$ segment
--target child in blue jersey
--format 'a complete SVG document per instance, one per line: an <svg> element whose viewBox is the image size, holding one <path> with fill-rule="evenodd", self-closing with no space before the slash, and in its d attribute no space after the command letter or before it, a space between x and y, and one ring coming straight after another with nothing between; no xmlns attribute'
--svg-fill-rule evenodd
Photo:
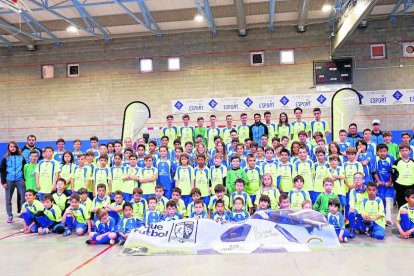
<svg viewBox="0 0 414 276"><path fill-rule="evenodd" d="M241 223L245 221L250 217L249 213L245 210L243 209L244 205L244 201L243 198L238 197L234 199L233 206L234 206L233 210L230 214L230 222L233 223Z"/></svg>
<svg viewBox="0 0 414 276"><path fill-rule="evenodd" d="M108 211L103 208L99 208L96 212L96 216L98 220L96 223L96 231L89 233L89 239L85 243L91 245L98 244L115 244L117 235L116 232L116 224L114 219L108 215Z"/></svg>
<svg viewBox="0 0 414 276"><path fill-rule="evenodd" d="M162 216L160 212L157 208L157 201L156 197L150 197L147 202L148 202L148 210L147 208L144 212L143 219L143 224L146 226L148 226L153 223L157 223L157 222L161 221Z"/></svg>
<svg viewBox="0 0 414 276"><path fill-rule="evenodd" d="M97 185L97 194L93 201L91 212L91 217L93 222L96 222L97 220L96 215L95 217L96 211L100 208L105 208L106 206L111 204L111 202L110 197L107 195L106 190L106 185L101 183Z"/></svg>
<svg viewBox="0 0 414 276"><path fill-rule="evenodd" d="M53 198L50 194L46 194L42 199L42 201L44 208L43 210L36 213L34 218L35 224L38 228L38 233L41 235L48 234L51 230L51 232L61 234L65 231L65 226L61 223L62 211L57 205L53 204Z"/></svg>
<svg viewBox="0 0 414 276"><path fill-rule="evenodd" d="M99 140L97 136L93 136L89 138L91 139L90 140L91 148L86 151L91 151L93 152L95 157L98 157L99 155L99 147L98 149Z"/></svg>
<svg viewBox="0 0 414 276"><path fill-rule="evenodd" d="M35 221L34 218L36 213L40 211L43 211L44 207L41 202L35 199L36 195L35 191L31 189L30 189L25 192L25 198L26 202L22 205L22 211L21 216L24 220L24 228L23 230L24 234L34 233L38 231L38 226L35 225Z"/></svg>
<svg viewBox="0 0 414 276"><path fill-rule="evenodd" d="M347 131L343 129L339 131L339 139L338 144L340 152L340 154L344 157L344 161L347 161L346 152L347 148L351 145L350 144L347 140Z"/></svg>
<svg viewBox="0 0 414 276"><path fill-rule="evenodd" d="M66 210L62 217L62 223L67 226L67 230L63 234L63 236L67 236L72 234L72 230L74 229L79 237L85 233L90 233L91 229L91 223L89 213L86 208L79 204L80 202L80 198L78 194L72 194L69 199L70 205Z"/></svg>
<svg viewBox="0 0 414 276"><path fill-rule="evenodd" d="M119 221L117 225L116 230L118 236L118 240L120 245L123 245L128 237L129 233L135 228L138 226L138 221L134 218L133 213L133 207L131 203L127 202L125 202L122 210L124 215Z"/></svg>
<svg viewBox="0 0 414 276"><path fill-rule="evenodd" d="M204 219L208 218L208 215L206 211L205 210L204 203L202 199L196 199L194 202L194 211L190 214L189 218L200 219Z"/></svg>
<svg viewBox="0 0 414 276"><path fill-rule="evenodd" d="M340 200L334 199L333 198L329 200L329 211L327 215L327 219L329 224L333 225L336 233L340 242L348 242L349 232L345 227L344 217L340 211L339 212L341 205L339 201Z"/></svg>
<svg viewBox="0 0 414 276"><path fill-rule="evenodd" d="M372 237L380 240L384 239L385 235L385 219L384 206L382 201L377 195L378 189L377 184L373 182L369 182L367 185L367 189L368 197L363 200L362 210L361 215L364 221L363 222L366 228L366 233Z"/></svg>
<svg viewBox="0 0 414 276"><path fill-rule="evenodd" d="M368 146L367 142L366 141L361 139L362 140L358 140L356 144L357 148L357 161L361 163L363 167L363 171L365 176L365 183L372 182L373 180L372 174L374 169L375 159L375 158L372 152L367 150Z"/></svg>
<svg viewBox="0 0 414 276"><path fill-rule="evenodd" d="M236 191L231 194L230 199L230 206L232 209L232 203L234 200L234 199L239 197L242 198L245 203L244 209L250 213L252 212L253 205L251 199L251 197L245 192L243 190L245 186L245 183L243 179L238 179L235 181L235 185Z"/></svg>
<svg viewBox="0 0 414 276"><path fill-rule="evenodd" d="M212 219L216 222L222 224L228 223L230 220L229 215L225 208L225 204L224 200L220 199L218 199L215 203L215 212L211 215L211 219Z"/></svg>
<svg viewBox="0 0 414 276"><path fill-rule="evenodd" d="M164 188L164 193L167 198L171 198L172 188L173 190L174 185L174 181L172 176L173 168L172 160L168 159L167 155L168 153L168 148L165 146L160 146L159 151L160 157L156 162L156 167L158 171L158 176L157 183L158 185L162 185Z"/></svg>
<svg viewBox="0 0 414 276"><path fill-rule="evenodd" d="M72 155L73 153L74 160L73 160L76 165L78 165L78 160L77 162L78 156L79 154L83 154L84 153L80 150L82 145L81 140L77 139L76 138L73 142L73 150Z"/></svg>
<svg viewBox="0 0 414 276"><path fill-rule="evenodd" d="M256 212L263 211L267 211L271 210L270 207L271 201L270 203L270 198L266 195L261 195L259 199L259 204L256 210Z"/></svg>
<svg viewBox="0 0 414 276"><path fill-rule="evenodd" d="M114 192L114 202L113 202L110 204L105 206L105 208L108 212L109 216L113 218L116 224L117 224L120 219L122 215L123 204L126 202L123 200L123 196L122 191L118 190Z"/></svg>
<svg viewBox="0 0 414 276"><path fill-rule="evenodd" d="M393 157L388 155L388 148L386 144L378 144L377 147L377 155L375 160L374 178L378 186L378 195L385 204L385 209L386 225L391 227L393 224L391 218L392 209L394 204L395 191L394 190L392 180L392 167L395 161Z"/></svg>
<svg viewBox="0 0 414 276"><path fill-rule="evenodd" d="M145 166L145 159L144 161L145 153L145 145L143 144L139 144L141 145L138 145L136 153L137 157L137 166L141 168L144 168Z"/></svg>
<svg viewBox="0 0 414 276"><path fill-rule="evenodd" d="M164 187L161 185L156 185L155 188L155 195L157 202L157 208L159 212L163 215L165 215L166 205L166 204L168 201L168 200L164 195Z"/></svg>
<svg viewBox="0 0 414 276"><path fill-rule="evenodd" d="M414 189L409 189L405 191L405 198L407 202L407 203L400 207L399 212L397 218L397 223L396 223L398 231L403 239L407 239L411 237L414 237Z"/></svg>
<svg viewBox="0 0 414 276"><path fill-rule="evenodd" d="M166 206L166 210L167 210L166 214L162 219L162 221L169 221L182 219L182 215L177 212L177 205L175 201L171 200L167 202Z"/></svg>

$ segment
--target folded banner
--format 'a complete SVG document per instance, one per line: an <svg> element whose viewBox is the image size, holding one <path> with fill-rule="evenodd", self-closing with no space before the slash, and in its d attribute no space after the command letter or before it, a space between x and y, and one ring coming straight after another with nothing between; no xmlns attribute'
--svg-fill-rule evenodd
<svg viewBox="0 0 414 276"><path fill-rule="evenodd" d="M186 113L215 112L253 111L258 111L292 109L296 107L300 107L304 109L309 108L322 107L331 107L331 100L334 92L323 92L312 94L293 94L279 95L259 96L215 98L189 99L171 100L172 112L174 114ZM361 91L357 92L361 94L362 104L367 106L405 104L414 104L414 89L401 89L399 90Z"/></svg>
<svg viewBox="0 0 414 276"><path fill-rule="evenodd" d="M333 226L327 223L325 217L320 213L310 210L295 210L290 209L257 213L242 224L221 224L209 219L187 219L150 224L148 227L141 227L131 232L124 246L121 255L171 255L194 254L219 254L242 253L268 253L291 252L309 252L312 248L325 249L339 248L340 246Z"/></svg>

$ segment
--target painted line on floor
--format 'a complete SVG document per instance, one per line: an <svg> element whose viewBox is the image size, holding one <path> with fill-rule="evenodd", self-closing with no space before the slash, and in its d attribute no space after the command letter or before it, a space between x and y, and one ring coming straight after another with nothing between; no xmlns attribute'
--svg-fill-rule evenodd
<svg viewBox="0 0 414 276"><path fill-rule="evenodd" d="M34 244L55 245L60 245L58 244L65 245L83 244L85 243L83 242L67 242L49 241L12 241L6 240L8 241L4 241L0 242L0 244Z"/></svg>
<svg viewBox="0 0 414 276"><path fill-rule="evenodd" d="M0 237L0 241L11 237L16 235L20 233L22 233L22 232L20 229L18 232L12 233L1 238Z"/></svg>
<svg viewBox="0 0 414 276"><path fill-rule="evenodd" d="M342 246L345 248L399 248L403 249L405 248L409 249L414 248L414 245L392 245L394 244L386 245L375 245L377 244L367 245L368 244L362 245L347 244Z"/></svg>
<svg viewBox="0 0 414 276"><path fill-rule="evenodd" d="M93 261L98 257L111 249L114 245L109 245L101 251L92 257L81 264L77 267L70 271L69 273L65 274L65 276L67 276L71 275L75 272L88 264Z"/></svg>

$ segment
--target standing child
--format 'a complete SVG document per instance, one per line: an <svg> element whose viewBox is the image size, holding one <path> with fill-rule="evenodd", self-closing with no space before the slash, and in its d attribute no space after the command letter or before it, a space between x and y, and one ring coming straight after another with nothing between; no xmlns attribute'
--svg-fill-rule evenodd
<svg viewBox="0 0 414 276"><path fill-rule="evenodd" d="M377 184L373 182L369 182L367 185L367 189L368 197L363 200L362 210L361 214L364 221L364 226L365 224L367 234L374 238L381 240L385 238L385 219L384 206L382 201L377 195L378 189Z"/></svg>
<svg viewBox="0 0 414 276"><path fill-rule="evenodd" d="M29 156L30 162L31 163L26 163L24 166L24 175L26 187L26 191L27 190L31 189L37 192L36 181L36 175L35 171L37 166L37 161L39 157L39 153L37 151L33 150L34 151L31 151Z"/></svg>
<svg viewBox="0 0 414 276"><path fill-rule="evenodd" d="M288 193L293 187L292 182L293 184L293 175L294 171L293 166L289 161L289 152L286 148L282 148L280 152L280 162L279 162L277 167L278 179L278 186L282 192Z"/></svg>
<svg viewBox="0 0 414 276"><path fill-rule="evenodd" d="M366 141L364 140L358 140L356 145L358 150L357 153L357 161L358 161L362 164L365 177L365 183L371 182L373 181L372 172L373 174L373 169L375 162L374 154L372 151L373 149L368 151L367 149L368 145Z"/></svg>
<svg viewBox="0 0 414 276"><path fill-rule="evenodd" d="M199 199L196 199L194 202L194 211L190 214L189 218L201 219L208 218L208 215L206 211L205 210L205 206L203 200Z"/></svg>
<svg viewBox="0 0 414 276"><path fill-rule="evenodd" d="M116 224L114 219L108 215L108 211L103 208L99 208L96 212L97 221L95 225L96 231L89 233L89 240L86 241L86 244L92 245L97 244L115 244L116 238L117 237L116 230Z"/></svg>
<svg viewBox="0 0 414 276"><path fill-rule="evenodd" d="M329 224L333 225L336 233L340 242L348 242L349 232L345 227L344 217L340 211L341 205L339 201L333 198L329 200L329 211L327 215L327 219Z"/></svg>
<svg viewBox="0 0 414 276"><path fill-rule="evenodd" d="M88 213L90 218L92 207L93 209L93 204L92 200L88 197L88 192L86 188L81 188L77 191L77 195L78 193L80 197L80 206L81 204Z"/></svg>
<svg viewBox="0 0 414 276"><path fill-rule="evenodd" d="M195 201L201 198L201 192L199 188L193 188L190 193L191 197L192 197L192 201L191 203L187 205L187 209L185 216L188 217L194 212L194 205Z"/></svg>
<svg viewBox="0 0 414 276"><path fill-rule="evenodd" d="M395 161L399 156L399 149L398 145L392 142L392 133L389 131L384 131L383 135L384 141L384 145L385 143L388 149L388 154L394 158ZM377 150L378 152L378 147Z"/></svg>
<svg viewBox="0 0 414 276"><path fill-rule="evenodd" d="M122 153L115 153L112 159L113 163L112 167L110 169L112 180L111 178L112 186L112 191L121 191L124 183L123 178L125 174L125 168L122 164ZM114 195L115 194L111 194L111 199L113 199Z"/></svg>
<svg viewBox="0 0 414 276"><path fill-rule="evenodd" d="M309 192L313 190L313 184L314 176L313 169L314 165L312 161L308 158L308 154L307 150L305 146L301 146L299 149L299 160L298 160L293 163L294 167L294 171L293 175L295 176L300 175L304 178L304 185L303 189Z"/></svg>
<svg viewBox="0 0 414 276"><path fill-rule="evenodd" d="M350 146L346 150L346 156L348 160L348 161L344 162L343 168L345 177L344 181L346 185L343 187L345 187L346 199L347 205L345 206L346 210L346 214L348 214L347 209L349 209L350 195L349 191L355 187L354 176L357 172L364 176L363 172L363 168L361 163L357 161L357 152L356 148ZM351 230L351 236L349 237L353 238L352 236L353 234Z"/></svg>
<svg viewBox="0 0 414 276"><path fill-rule="evenodd" d="M250 216L248 212L242 207L244 207L244 203L243 198L238 197L236 198L235 198L233 203L234 209L230 214L230 222L235 223L241 223L247 220Z"/></svg>
<svg viewBox="0 0 414 276"><path fill-rule="evenodd" d="M123 193L124 200L127 202L131 201L133 197L133 190L138 187L139 174L140 170L139 169L136 165L137 161L137 157L136 154L132 153L129 157L129 163L127 166L126 165L124 170L125 174L122 179L124 180L123 185L121 190Z"/></svg>
<svg viewBox="0 0 414 276"><path fill-rule="evenodd" d="M244 169L247 176L248 182L249 183L245 186L244 190L250 197L250 201L254 203L256 196L256 194L260 188L261 180L261 173L260 169L256 164L256 159L254 155L250 153L247 157L247 168ZM237 191L237 186L236 189ZM247 198L246 201L247 203Z"/></svg>
<svg viewBox="0 0 414 276"><path fill-rule="evenodd" d="M85 166L85 158L86 158L85 154L79 154L77 158L78 162L78 164L75 168L73 174L73 188L71 191L72 194L82 188L85 188L88 193L88 188L90 184L90 181L92 181L92 173L89 166Z"/></svg>
<svg viewBox="0 0 414 276"><path fill-rule="evenodd" d="M343 129L339 131L339 139L338 144L340 151L340 153L343 157L344 155L344 161L347 161L346 153L346 149L347 150L349 146L350 148L350 144L347 140L347 131L344 129Z"/></svg>
<svg viewBox="0 0 414 276"><path fill-rule="evenodd" d="M144 212L143 219L143 223L147 228L150 224L160 222L162 217L160 212L157 208L157 199L154 197L150 197L148 200L148 210L147 208Z"/></svg>
<svg viewBox="0 0 414 276"><path fill-rule="evenodd" d="M244 180L242 179L238 179L235 181L235 185L236 191L231 194L230 199L230 207L233 208L232 201L233 203L236 198L242 198L245 203L244 208L244 210L248 211L250 214L252 211L252 209L253 205L250 196L245 192L243 190L245 186Z"/></svg>
<svg viewBox="0 0 414 276"><path fill-rule="evenodd" d="M164 193L167 198L171 198L171 195L173 187L173 180L174 182L172 175L173 168L172 167L172 162L167 156L168 152L168 148L165 146L161 146L159 149L160 158L156 160L156 167L158 171L158 176L157 183L158 185L162 185L164 189Z"/></svg>
<svg viewBox="0 0 414 276"><path fill-rule="evenodd" d="M72 194L69 199L70 205L66 210L62 217L62 223L66 225L67 229L62 235L65 236L71 235L74 229L79 237L85 233L90 233L91 229L91 223L89 213L80 203L80 198L78 194Z"/></svg>
<svg viewBox="0 0 414 276"><path fill-rule="evenodd" d="M198 188L200 190L201 194L201 199L203 200L204 204L208 204L210 200L210 185L209 170L205 165L205 156L203 155L197 155L197 166L194 170L194 186Z"/></svg>
<svg viewBox="0 0 414 276"><path fill-rule="evenodd" d="M57 178L60 168L59 164L56 160L52 160L53 152L53 148L47 145L43 151L44 159L40 160L36 169L36 185L39 192L38 195L39 200L41 200L45 193L50 193L57 188L55 182Z"/></svg>
<svg viewBox="0 0 414 276"><path fill-rule="evenodd" d="M143 198L147 200L148 198L156 196L155 195L155 189L156 183L158 176L158 171L153 165L153 160L151 155L147 155L144 157L145 167L140 170L139 181L141 183L141 187L143 191Z"/></svg>
<svg viewBox="0 0 414 276"><path fill-rule="evenodd" d="M95 198L93 200L92 210L91 210L93 221L96 222L98 218L95 215L98 209L101 208L105 208L106 206L111 204L111 202L110 197L107 195L106 190L106 185L101 183L97 185L97 194Z"/></svg>
<svg viewBox="0 0 414 276"><path fill-rule="evenodd" d="M225 208L225 204L224 200L220 199L218 199L215 203L215 212L211 215L211 219L212 219L218 223L223 224L228 223L230 220L229 215Z"/></svg>
<svg viewBox="0 0 414 276"><path fill-rule="evenodd" d="M77 159L79 154L83 154L84 153L80 150L82 145L81 141L79 139L75 139L73 142L73 151L72 153L74 158L74 162L77 166L78 164L78 163Z"/></svg>
<svg viewBox="0 0 414 276"><path fill-rule="evenodd" d="M129 234L132 230L138 226L138 221L134 218L133 213L133 207L131 203L127 202L125 202L122 210L124 215L119 221L116 228L116 231L118 235L119 244L122 246L125 242Z"/></svg>
<svg viewBox="0 0 414 276"><path fill-rule="evenodd" d="M318 197L324 190L323 182L325 178L330 177L329 169L329 165L325 158L326 157L325 150L323 149L317 149L315 153L316 157L316 162L313 167L314 181L313 191L310 192L310 194L312 202L315 202Z"/></svg>
<svg viewBox="0 0 414 276"><path fill-rule="evenodd" d="M71 195L73 190L73 175L76 165L74 164L72 152L68 151L63 152L63 156L60 167L60 171L58 177L58 178L62 178L66 181L66 185L65 189L69 195Z"/></svg>
<svg viewBox="0 0 414 276"><path fill-rule="evenodd" d="M407 239L411 237L414 237L414 189L408 189L405 193L405 198L407 202L407 203L400 207L399 212L397 218L397 228L400 234L403 239Z"/></svg>
<svg viewBox="0 0 414 276"><path fill-rule="evenodd" d="M180 166L178 167L174 177L175 181L175 187L181 189L181 197L185 204L189 203L191 199L190 192L193 187L194 189L194 171L192 167L190 166L189 162L189 158L187 154L182 154L180 157L179 162L180 160Z"/></svg>
<svg viewBox="0 0 414 276"><path fill-rule="evenodd" d="M105 154L99 156L99 167L94 169L93 178L95 187L93 192L95 197L97 190L97 185L100 184L104 184L106 188L107 195L111 195L112 191L112 179L111 172L110 168L107 167L108 160L108 156Z"/></svg>
<svg viewBox="0 0 414 276"><path fill-rule="evenodd" d="M259 203L259 198L260 200L261 195L265 195L269 196L271 203L271 209L276 210L277 208L277 204L279 200L280 193L279 190L274 187L272 176L269 174L265 173L262 178L262 184L261 189L257 192L256 197L255 203L254 204L254 208L256 209Z"/></svg>
<svg viewBox="0 0 414 276"><path fill-rule="evenodd" d="M25 196L24 197L26 201L22 206L22 212L21 217L23 218L24 222L24 228L23 230L24 234L34 233L37 232L38 228L35 224L34 217L37 212L42 211L43 211L44 207L41 202L35 199L36 195L36 191L30 189L25 192Z"/></svg>
<svg viewBox="0 0 414 276"><path fill-rule="evenodd" d="M329 200L331 199L335 199L339 201L338 195L334 194L333 192L334 184L334 180L328 177L324 179L323 180L323 187L325 191L318 196L314 204L313 209L320 212L326 216L327 216L328 213L330 209L329 208Z"/></svg>
<svg viewBox="0 0 414 276"><path fill-rule="evenodd" d="M293 189L289 191L288 196L290 200L290 204L291 208L302 208L303 201L310 200L310 196L308 192L302 189L304 185L304 180L302 176L298 175L293 179L293 183L294 187Z"/></svg>
<svg viewBox="0 0 414 276"><path fill-rule="evenodd" d="M266 148L265 151L265 156L266 160L261 164L261 170L262 174L270 174L272 178L272 180L275 186L277 183L277 178L278 176L277 171L278 163L275 159L274 156L274 152L273 148Z"/></svg>
<svg viewBox="0 0 414 276"><path fill-rule="evenodd" d="M410 153L411 149L410 144L404 143L399 146L400 152L400 158L395 161L393 165L393 172L394 186L396 193L396 200L399 207L405 205L405 191L409 189L414 189L414 160L410 157Z"/></svg>
<svg viewBox="0 0 414 276"><path fill-rule="evenodd" d="M330 165L329 170L330 176L334 181L334 193L338 195L339 200L341 204L341 206L346 206L347 204L346 196L344 179L345 179L344 171L342 166L338 166L340 161L339 155L333 154L329 156L329 163Z"/></svg>
<svg viewBox="0 0 414 276"><path fill-rule="evenodd" d="M220 184L220 185L224 185L227 173L227 168L223 163L223 159L222 155L219 153L214 155L214 165L210 167L209 172L209 177L211 181L210 194L214 194L215 187Z"/></svg>
<svg viewBox="0 0 414 276"><path fill-rule="evenodd" d="M167 212L166 214L162 219L162 221L170 221L175 220L182 219L182 215L177 212L177 205L175 201L171 200L167 202L166 207Z"/></svg>

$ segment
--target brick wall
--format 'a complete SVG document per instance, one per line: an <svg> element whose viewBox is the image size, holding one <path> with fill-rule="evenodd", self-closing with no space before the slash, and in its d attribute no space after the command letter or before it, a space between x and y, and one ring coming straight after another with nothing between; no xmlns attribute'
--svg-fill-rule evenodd
<svg viewBox="0 0 414 276"><path fill-rule="evenodd" d="M312 60L329 58L329 34L325 24L309 26L307 33L298 34L290 27L279 27L273 32L263 29L250 29L246 38L238 37L235 31L221 31L214 37L208 32L167 35L160 39L153 37L143 37L114 39L107 45L100 41L67 42L58 48L53 45L41 45L37 52L27 52L24 47L18 47L9 52L2 47L0 53L0 141L15 140L23 141L28 133L36 134L39 140L54 140L58 137L86 139L92 135L97 135L101 138L112 138L121 136L123 110L129 102L139 100L149 104L153 117L148 121L147 126L163 126L166 115L171 112L170 101L174 99L256 95L273 95L285 93L316 93L313 85ZM354 87L358 90L410 88L414 87L414 59L402 58L402 41L414 40L414 22L408 17L402 17L395 23L390 23L388 19L371 21L367 29L356 31L346 45L339 51L338 56L353 56L356 60L355 82ZM360 107L355 119L361 128L369 127L372 119L381 118L384 129L411 129L414 116L411 105L398 106L385 106L380 108ZM369 42L387 43L388 60L370 61ZM295 65L279 66L279 51L275 48L295 48ZM265 49L265 61L268 66L256 68L249 67L249 51ZM154 74L138 74L138 57L154 56ZM181 72L167 72L167 56L181 55ZM55 64L55 79L44 80L40 78L41 64ZM66 63L80 63L81 78L66 78ZM218 113L219 123L223 125L225 114ZM202 113L192 116L192 120L199 115L209 116ZM304 117L312 116L308 109ZM323 115L328 116L328 110L323 110ZM233 113L236 119L240 113ZM281 111L275 110L276 115Z"/></svg>

